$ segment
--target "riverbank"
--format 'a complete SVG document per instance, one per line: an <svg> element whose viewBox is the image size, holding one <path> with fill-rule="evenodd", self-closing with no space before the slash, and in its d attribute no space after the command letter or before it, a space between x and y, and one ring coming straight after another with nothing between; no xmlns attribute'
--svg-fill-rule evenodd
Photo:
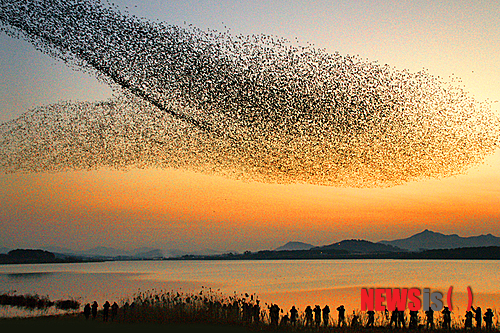
<svg viewBox="0 0 500 333"><path fill-rule="evenodd" d="M26 318L20 318L0 319L0 331L5 332L29 332L74 333L87 332L98 333L112 333L116 332L125 333L132 333L143 332L154 333L159 332L163 333L167 332L172 333L196 332L200 333L207 332L234 333L245 333L256 332L244 327L220 325L202 324L161 323L163 324L147 323L134 323L104 322L101 320L85 320L81 315L61 315L59 316L53 316Z"/></svg>
<svg viewBox="0 0 500 333"><path fill-rule="evenodd" d="M5 332L25 332L78 333L82 332L103 333L135 333L140 332L157 333L188 333L192 332L201 333L207 332L230 333L246 333L265 332L269 333L278 332L304 332L311 333L315 332L348 333L370 332L375 333L390 333L395 331L404 332L431 332L436 333L471 332L471 330L459 329L438 329L429 330L421 328L419 329L394 329L387 327L375 327L370 329L361 327L343 327L339 328L330 326L326 330L323 327L317 328L292 327L292 326L273 328L268 325L256 326L234 326L219 324L191 323L152 323L142 322L138 323L110 322L104 322L101 320L87 320L81 315L73 315L42 316L42 317L0 319L0 331ZM498 332L498 329L494 328L490 332ZM472 330L472 332L481 332L476 330Z"/></svg>

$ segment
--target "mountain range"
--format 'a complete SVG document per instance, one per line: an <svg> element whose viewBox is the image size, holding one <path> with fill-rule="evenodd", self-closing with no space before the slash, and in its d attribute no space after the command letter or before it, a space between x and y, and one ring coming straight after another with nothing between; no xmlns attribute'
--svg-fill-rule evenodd
<svg viewBox="0 0 500 333"><path fill-rule="evenodd" d="M316 246L307 243L292 241L293 242L289 242L284 245L277 248L273 251L291 251L304 250L308 250L315 247Z"/></svg>
<svg viewBox="0 0 500 333"><path fill-rule="evenodd" d="M310 253L315 252L331 253L360 254L387 253L407 252L406 250L390 245L379 243L374 243L369 241L352 239L353 240L345 240L325 246L315 246L307 243L297 242L289 242L282 246L275 249L274 252L308 252Z"/></svg>
<svg viewBox="0 0 500 333"><path fill-rule="evenodd" d="M315 246L307 243L297 242L289 242L282 246L275 249L274 251L292 251L315 250L345 250L351 253L372 253L409 252L417 252L429 250L454 249L472 247L481 247L500 246L500 238L490 234L470 237L461 237L455 234L447 235L425 229L425 230L407 238L390 241L371 242L364 240L345 240L325 246Z"/></svg>
<svg viewBox="0 0 500 333"><path fill-rule="evenodd" d="M90 258L113 259L119 258L128 259L150 259L163 258L164 255L162 250L151 248L141 248L128 251L109 247L97 247L82 251L76 251L62 247L56 246L45 246L40 249L54 253L58 258L71 257Z"/></svg>
<svg viewBox="0 0 500 333"><path fill-rule="evenodd" d="M274 258L286 258L293 257L304 258L309 257L314 253L314 257L321 257L326 254L333 256L356 255L388 254L389 255L419 252L429 250L441 250L465 248L500 247L500 238L490 234L470 237L461 237L455 234L447 235L431 231L427 229L410 237L391 241L372 242L358 239L345 240L327 245L317 246L302 242L292 241L271 251L267 250L252 253L259 257ZM216 258L229 254L225 252L208 250L189 252L174 249L170 250L163 250L147 247L130 250L124 250L107 247L97 247L82 251L77 251L57 246L45 246L40 249L54 253L57 259L67 260L71 258L82 260L136 260L189 257L205 257ZM11 250L1 246L0 254L6 254ZM232 251L229 256L238 256L238 252ZM246 251L246 257L253 252Z"/></svg>
<svg viewBox="0 0 500 333"><path fill-rule="evenodd" d="M325 251L336 250L344 250L350 253L381 253L402 252L406 252L406 250L390 245L379 243L374 243L369 241L363 240L351 240L344 240L340 242L324 246L312 248L315 250L321 250Z"/></svg>
<svg viewBox="0 0 500 333"><path fill-rule="evenodd" d="M455 234L447 235L431 231L427 229L424 231L407 238L390 241L381 241L378 243L393 246L403 249L414 252L426 250L441 249L452 249L470 247L500 246L500 237L497 237L490 234L470 237L462 237Z"/></svg>
<svg viewBox="0 0 500 333"><path fill-rule="evenodd" d="M228 252L219 251L210 249L206 249L188 252L176 249L164 250L154 248L146 247L129 250L118 249L110 247L96 247L81 251L74 250L58 246L43 246L38 249L52 253L59 259L67 260L72 258L80 260L135 260L160 259L163 258L173 258L185 256L214 256L221 255ZM0 254L6 254L13 250L5 247L0 247ZM237 253L235 250L231 253Z"/></svg>

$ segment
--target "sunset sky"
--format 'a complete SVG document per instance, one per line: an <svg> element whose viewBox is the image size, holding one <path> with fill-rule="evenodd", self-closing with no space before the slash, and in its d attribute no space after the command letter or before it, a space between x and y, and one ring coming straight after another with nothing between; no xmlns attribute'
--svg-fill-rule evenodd
<svg viewBox="0 0 500 333"><path fill-rule="evenodd" d="M272 249L292 240L322 245L348 238L359 238L374 241L402 238L425 229L468 236L490 233L500 237L500 153L499 149L482 164L471 168L466 174L444 179L430 179L389 188L357 189L297 184L268 184L236 180L184 170L156 169L121 171L107 170L50 173L20 173L0 175L0 247L16 248L55 245L76 249L106 246L127 249L146 246L165 249L238 251ZM282 37L344 55L348 54L413 72L425 69L449 82L451 77L460 78L466 90L479 100L491 100L493 110L500 111L500 56L500 24L498 20L500 5L495 1L380 1L116 1L120 8L127 6L131 14L182 26L191 24L202 29L229 29L232 34L264 34ZM98 101L112 97L112 90L90 73L83 73L34 49L29 43L9 37L3 31L0 35L0 123L12 120L34 107L67 100Z"/></svg>

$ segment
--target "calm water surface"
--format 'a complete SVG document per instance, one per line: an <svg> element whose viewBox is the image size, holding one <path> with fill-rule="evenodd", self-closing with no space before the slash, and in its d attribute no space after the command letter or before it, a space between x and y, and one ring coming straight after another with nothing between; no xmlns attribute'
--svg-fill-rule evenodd
<svg viewBox="0 0 500 333"><path fill-rule="evenodd" d="M453 286L453 304L456 312L465 310L467 285L473 289L474 304L484 307L500 308L500 261L461 261L449 260L427 261L405 260L299 260L294 261L146 261L20 265L0 265L0 292L15 291L19 293L37 293L55 299L72 297L87 303L96 299L101 305L105 300L118 301L131 296L139 291L152 290L195 292L206 286L227 295L249 293L256 293L264 303L274 302L287 309L294 304L303 309L309 304L346 305L349 311L360 307L360 289L373 287L428 288L446 293L449 287Z"/></svg>

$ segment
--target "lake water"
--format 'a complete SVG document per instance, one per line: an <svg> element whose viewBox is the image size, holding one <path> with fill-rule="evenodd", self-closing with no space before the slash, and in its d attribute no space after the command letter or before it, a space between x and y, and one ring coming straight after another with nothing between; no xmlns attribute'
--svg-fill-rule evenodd
<svg viewBox="0 0 500 333"><path fill-rule="evenodd" d="M306 305L337 306L343 303L349 312L360 307L360 288L386 287L391 288L426 288L446 294L450 286L453 286L453 304L456 316L463 315L467 302L467 286L471 287L474 297L474 304L486 308L500 309L500 261L478 261L438 260L434 261L400 260L300 260L280 261L271 260L267 261L144 261L56 264L14 265L0 265L0 292L17 291L18 294L35 293L48 296L53 300L64 298L76 298L86 303L95 300L101 305L105 300L118 302L141 290L196 292L208 287L227 295L249 293L255 293L263 303L273 302L288 310L294 304L302 311ZM8 316L13 312L0 306L0 315Z"/></svg>

